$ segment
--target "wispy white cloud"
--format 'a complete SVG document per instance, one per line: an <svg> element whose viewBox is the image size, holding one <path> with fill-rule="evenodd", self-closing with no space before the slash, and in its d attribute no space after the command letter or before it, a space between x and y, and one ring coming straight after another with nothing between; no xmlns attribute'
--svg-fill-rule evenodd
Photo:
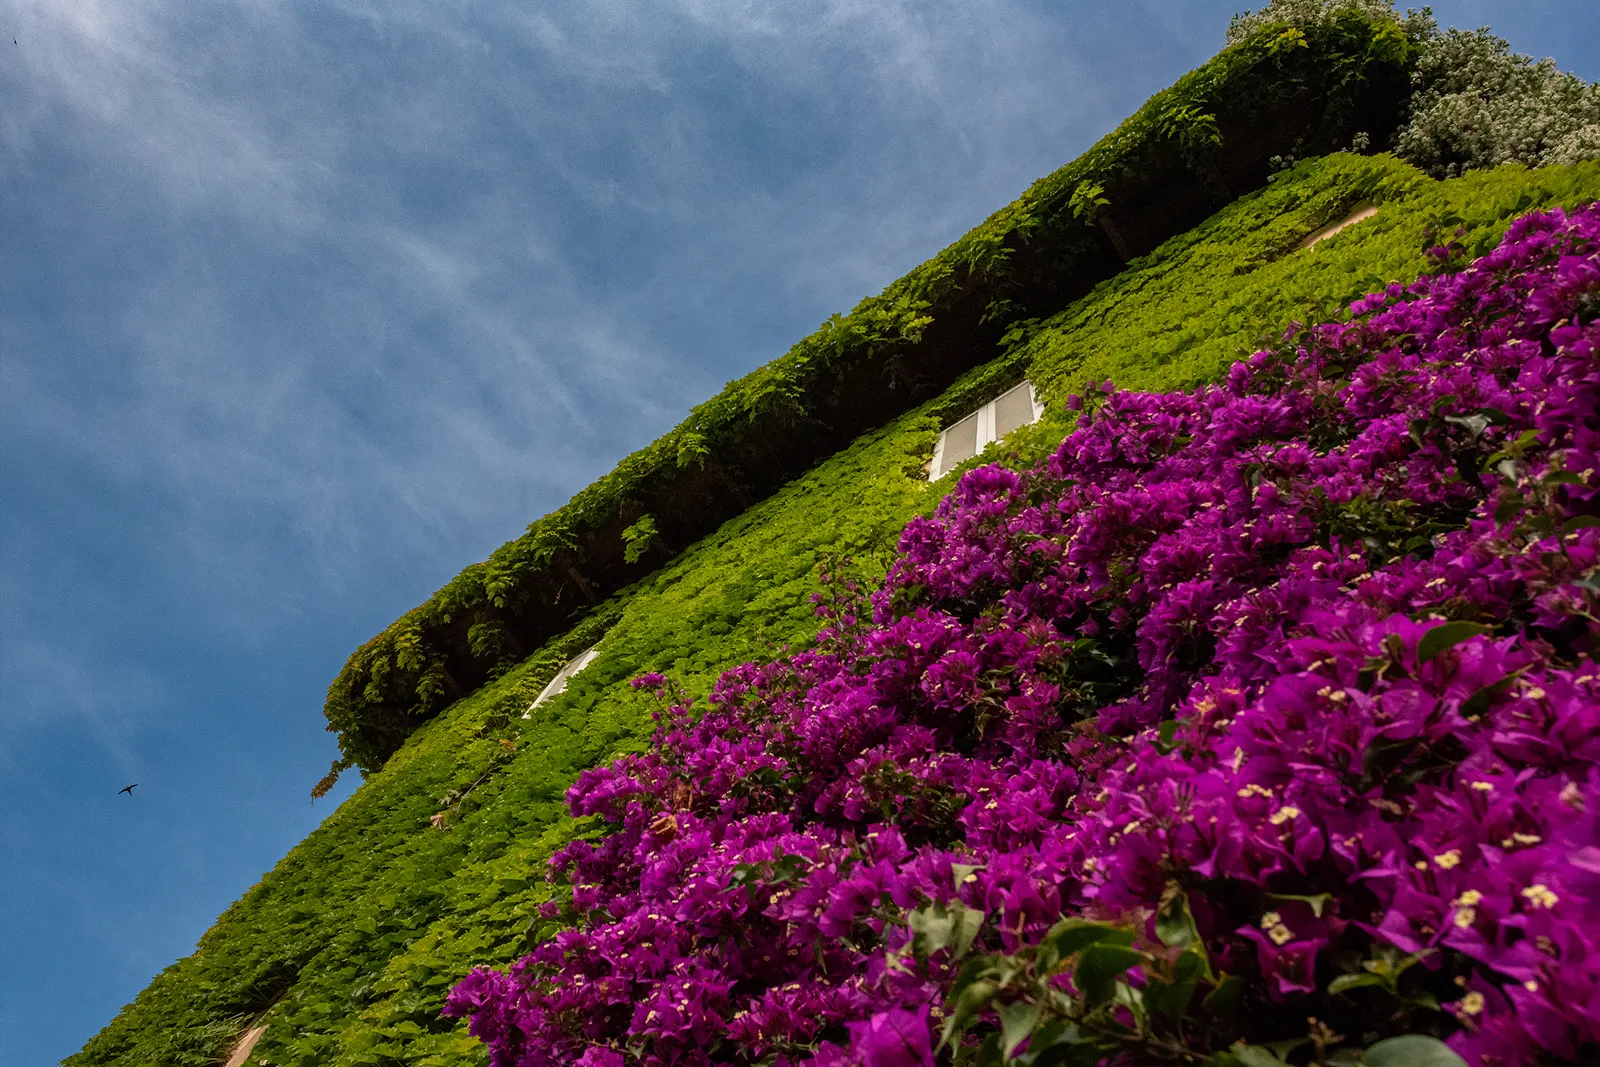
<svg viewBox="0 0 1600 1067"><path fill-rule="evenodd" d="M106 177L78 187L115 232L80 265L103 293L86 312L101 347L70 373L28 360L6 369L9 432L56 461L166 505L128 533L229 632L260 633L335 588L393 584L398 570L427 564L410 595L419 600L439 577L485 552L684 415L691 405L933 252L1069 154L1110 108L1057 20L1022 3L872 3L838 0L780 5L691 0L462 7L432 3L243 4L21 0L19 66L3 76L22 105L4 122L7 153L27 167L57 166L56 145ZM49 349L59 324L41 318L6 327L23 349ZM152 243L146 257L132 260L115 242Z"/></svg>
<svg viewBox="0 0 1600 1067"><path fill-rule="evenodd" d="M36 141L75 140L79 148L150 179L145 188L180 210L204 209L220 203L258 220L301 227L310 221L308 202L328 175L329 147L313 124L273 128L255 95L240 92L240 73L255 73L272 56L283 58L293 30L273 5L247 4L208 13L232 23L227 34L206 34L207 11L146 0L15 0L17 44L5 73L13 88L6 127L9 150L16 155Z"/></svg>
<svg viewBox="0 0 1600 1067"><path fill-rule="evenodd" d="M22 731L47 723L69 722L126 769L134 765L133 742L137 734L159 724L161 704L167 693L164 683L150 669L117 656L116 650L73 648L26 633L11 633L0 644L0 677L6 680L5 699L0 701L0 735L14 741ZM0 744L0 767L14 772L22 752L12 744Z"/></svg>

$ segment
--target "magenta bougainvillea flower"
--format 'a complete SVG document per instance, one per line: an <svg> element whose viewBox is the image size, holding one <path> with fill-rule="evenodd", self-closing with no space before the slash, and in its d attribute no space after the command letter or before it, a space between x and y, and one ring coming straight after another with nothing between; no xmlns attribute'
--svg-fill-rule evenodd
<svg viewBox="0 0 1600 1067"><path fill-rule="evenodd" d="M1038 470L974 469L928 519L911 522L881 586L830 588L814 648L727 672L702 704L678 699L660 675L639 680L665 702L650 750L583 773L568 794L572 812L609 825L611 832L568 844L550 864L572 893L548 911L572 923L505 973L478 969L452 991L445 1012L468 1017L496 1067L921 1066L968 1057L987 1038L1006 1055L1038 1057L1050 1042L1085 1040L1089 1063L1192 1062L1246 1044L1275 1046L1293 1062L1411 1032L1441 1037L1473 1067L1600 1062L1600 238L1600 208L1526 216L1477 264L1363 297L1343 322L1297 330L1233 368L1224 384L1171 395L1098 391L1071 401L1079 426ZM1066 916L1126 932L1112 949L1071 945L1079 969L1047 975L1045 1001L975 986L961 959L1041 960ZM1096 1027L1048 1028L1105 988L1116 992ZM1185 945L1196 969L1168 967Z"/></svg>
<svg viewBox="0 0 1600 1067"><path fill-rule="evenodd" d="M896 1008L874 1013L867 1021L848 1023L852 1046L865 1067L932 1067L933 1053L927 1008L925 1004L918 1012Z"/></svg>

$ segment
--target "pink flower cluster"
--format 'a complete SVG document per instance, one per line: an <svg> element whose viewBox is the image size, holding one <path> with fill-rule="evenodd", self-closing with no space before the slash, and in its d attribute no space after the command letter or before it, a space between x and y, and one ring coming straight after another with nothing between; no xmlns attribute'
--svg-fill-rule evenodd
<svg viewBox="0 0 1600 1067"><path fill-rule="evenodd" d="M700 711L680 700L663 711L650 751L584 773L568 794L573 813L603 820L610 832L573 843L552 859L553 875L571 879L571 925L504 973L480 968L451 993L446 1013L468 1016L498 1067L748 1064L919 1067L968 1051L996 1016L936 1052L959 951L946 939L913 953L929 905L960 905L983 920L972 951L1005 955L1035 945L1065 915L1121 924L1151 947L1158 911L1182 893L1209 967L1200 992L1229 981L1239 998L1228 1012L1193 1002L1155 1047L1131 1023L1100 1058L1129 1065L1304 1037L1314 1015L1321 1041L1360 1046L1406 1031L1440 1035L1473 1066L1600 1062L1600 344L1600 208L1525 217L1478 263L1357 301L1347 322L1305 329L1234 367L1226 384L1173 395L1097 392L1052 460L1030 473L989 466L967 474L932 519L913 521L881 589L830 595L829 623L812 651L727 672ZM671 692L658 675L635 683Z"/></svg>

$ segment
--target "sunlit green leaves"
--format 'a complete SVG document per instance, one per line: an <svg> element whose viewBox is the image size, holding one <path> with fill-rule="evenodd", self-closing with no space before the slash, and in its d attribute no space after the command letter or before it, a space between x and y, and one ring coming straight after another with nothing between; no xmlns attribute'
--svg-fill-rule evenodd
<svg viewBox="0 0 1600 1067"><path fill-rule="evenodd" d="M1000 1006L997 1010L1001 1025L1002 1040L1001 1045L1004 1058L1010 1059L1016 1048L1032 1034L1042 1018L1044 1009L1041 1004L1024 1001L1018 1001Z"/></svg>
<svg viewBox="0 0 1600 1067"><path fill-rule="evenodd" d="M960 960L969 951L983 924L983 912L965 906L958 900L952 900L947 903L934 902L908 913L907 924L913 934L913 951L918 959L923 960L940 950L948 950L951 961Z"/></svg>
<svg viewBox="0 0 1600 1067"><path fill-rule="evenodd" d="M1431 628L1419 640L1417 648L1418 665L1427 663L1444 651L1472 637L1493 632L1491 627L1465 621L1455 621L1444 623Z"/></svg>
<svg viewBox="0 0 1600 1067"><path fill-rule="evenodd" d="M1069 207L1074 217L1091 221L1098 216L1100 208L1108 206L1110 202L1104 195L1105 191L1104 186L1090 179L1085 179L1077 184L1069 199Z"/></svg>
<svg viewBox="0 0 1600 1067"><path fill-rule="evenodd" d="M623 531L622 538L625 545L624 559L629 563L637 563L650 548L660 534L653 516L645 514Z"/></svg>

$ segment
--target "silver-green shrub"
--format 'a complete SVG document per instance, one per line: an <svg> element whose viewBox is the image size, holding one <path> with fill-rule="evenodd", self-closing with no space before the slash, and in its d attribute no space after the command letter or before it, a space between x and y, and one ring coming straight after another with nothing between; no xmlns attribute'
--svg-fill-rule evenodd
<svg viewBox="0 0 1600 1067"><path fill-rule="evenodd" d="M1392 0L1270 0L1262 8L1233 15L1226 33L1226 41L1230 46L1246 38L1267 24L1286 25L1304 28L1329 22L1342 13L1352 11L1371 17L1386 17L1396 19L1414 41L1439 33L1429 9L1407 11L1403 16L1396 11Z"/></svg>
<svg viewBox="0 0 1600 1067"><path fill-rule="evenodd" d="M1418 49L1413 95L1407 117L1389 146L1396 154L1438 177L1511 162L1537 167L1600 158L1600 87L1558 69L1552 59L1539 60L1512 52L1508 43L1486 29L1441 31L1428 8L1398 14L1391 0L1273 0L1260 9L1234 16L1226 35L1230 45L1269 23L1304 27L1329 20L1346 11L1395 16Z"/></svg>

